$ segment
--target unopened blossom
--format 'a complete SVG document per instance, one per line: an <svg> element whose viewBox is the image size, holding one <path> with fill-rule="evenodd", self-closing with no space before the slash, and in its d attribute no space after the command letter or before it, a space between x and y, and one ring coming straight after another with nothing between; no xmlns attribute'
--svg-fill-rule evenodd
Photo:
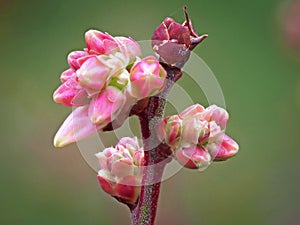
<svg viewBox="0 0 300 225"><path fill-rule="evenodd" d="M115 51L117 51L118 45L116 41L112 36L107 33L103 33L99 31L95 30L90 30L86 32L85 36L87 48L88 53L91 54L101 55L102 54L110 54L114 52Z"/></svg>
<svg viewBox="0 0 300 225"><path fill-rule="evenodd" d="M76 70L80 68L81 64L86 57L90 55L85 51L75 51L71 52L68 56L68 63L73 70Z"/></svg>
<svg viewBox="0 0 300 225"><path fill-rule="evenodd" d="M228 112L226 110L219 107L215 105L210 105L212 106L209 106L203 111L201 116L206 120L209 121L215 121L217 125L218 125L223 129L225 129L227 123L229 118Z"/></svg>
<svg viewBox="0 0 300 225"><path fill-rule="evenodd" d="M54 101L65 106L81 106L86 104L89 102L87 94L82 88L79 84L75 76L71 76L73 77L68 77L68 79L54 92L53 97ZM62 79L66 79L65 77Z"/></svg>
<svg viewBox="0 0 300 225"><path fill-rule="evenodd" d="M179 144L180 144L182 136L182 121L178 115L172 115L174 116L169 116L164 119L160 124L157 131L157 134L160 141L165 141L167 145L171 146L174 149L176 149Z"/></svg>
<svg viewBox="0 0 300 225"><path fill-rule="evenodd" d="M63 83L65 82L72 77L76 77L76 75L75 71L71 68L68 69L63 72L62 73L60 77L61 82Z"/></svg>
<svg viewBox="0 0 300 225"><path fill-rule="evenodd" d="M203 148L196 145L188 148L182 148L177 150L176 153L176 158L179 163L185 167L192 169L197 169L202 170L206 168L211 162L211 157L209 153L204 149Z"/></svg>
<svg viewBox="0 0 300 225"><path fill-rule="evenodd" d="M106 125L115 119L122 107L125 102L125 95L117 88L112 86L108 86L107 88L91 101L89 108L89 116L91 120L94 124L100 125L104 124Z"/></svg>
<svg viewBox="0 0 300 225"><path fill-rule="evenodd" d="M204 110L205 109L202 105L198 104L195 104L191 106L182 111L179 115L180 118L184 119L188 119L197 117L197 118L201 116L201 114Z"/></svg>
<svg viewBox="0 0 300 225"><path fill-rule="evenodd" d="M141 167L144 155L143 149L140 147L136 137L134 138L125 137L121 139L115 147L111 147L107 148L102 152L97 153L96 156L99 159L100 169L98 173L98 178L101 188L107 193L115 197L120 201L127 204L134 204L137 200L139 196L141 183L142 175Z"/></svg>
<svg viewBox="0 0 300 225"><path fill-rule="evenodd" d="M54 146L59 147L63 147L71 143L82 139L90 135L99 129L100 127L95 125L91 122L90 118L88 115L88 105L84 105L86 106L76 107L63 123L56 134L54 138Z"/></svg>
<svg viewBox="0 0 300 225"><path fill-rule="evenodd" d="M110 71L109 67L108 67L96 57L92 57L88 59L87 59L77 71L76 73L78 78L79 83L85 90L89 95L91 97L96 94L97 94L103 89L107 82Z"/></svg>
<svg viewBox="0 0 300 225"><path fill-rule="evenodd" d="M165 87L166 81L166 72L155 57L149 56L145 58L138 62L131 68L130 73L131 89L130 89L132 96L138 99L141 99L158 94Z"/></svg>
<svg viewBox="0 0 300 225"><path fill-rule="evenodd" d="M219 142L215 143L211 143L206 146L206 148L210 153L213 156L213 160L216 161L223 161L228 159L232 157L237 154L239 147L237 143L230 137L223 133L222 138Z"/></svg>
<svg viewBox="0 0 300 225"><path fill-rule="evenodd" d="M183 165L188 168L197 169L205 168L212 161L218 161L225 160L235 155L238 151L238 144L225 134L225 128L228 121L228 114L226 110L214 105L205 108L199 104L195 104L186 109L178 115L168 116L158 125L158 137L163 143L169 146L174 153L175 158ZM166 135L166 130L169 129L167 121L171 118L178 118L180 119L173 121L180 121L181 132L176 134L176 138L181 141L175 147L169 140L169 135ZM176 126L179 126L173 122L174 129L176 132Z"/></svg>
<svg viewBox="0 0 300 225"><path fill-rule="evenodd" d="M182 147L188 147L196 145L202 140L205 140L207 136L208 134L209 136L209 123L205 120L199 119L201 118L193 117L195 118L183 119L183 129L182 133L181 142Z"/></svg>
<svg viewBox="0 0 300 225"><path fill-rule="evenodd" d="M137 42L133 39L129 37L130 38L123 37L119 36L121 37L115 37L115 38L118 43L118 45L122 53L127 56L129 60L129 64L134 63L136 59L137 56L141 55L141 48Z"/></svg>

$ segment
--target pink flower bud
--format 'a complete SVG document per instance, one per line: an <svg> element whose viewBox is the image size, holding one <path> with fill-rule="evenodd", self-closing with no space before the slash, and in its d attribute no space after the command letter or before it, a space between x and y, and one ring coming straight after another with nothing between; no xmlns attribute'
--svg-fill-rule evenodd
<svg viewBox="0 0 300 225"><path fill-rule="evenodd" d="M100 128L92 124L88 115L88 106L82 106L75 108L75 109L67 118L61 126L56 134L54 138L54 146L57 147L63 147L71 143L75 142L84 138L88 136L98 130Z"/></svg>
<svg viewBox="0 0 300 225"><path fill-rule="evenodd" d="M95 30L88 30L85 35L86 43L88 48L88 52L91 54L110 54L114 52L118 49L118 45L114 38L107 33L103 33L99 31Z"/></svg>
<svg viewBox="0 0 300 225"><path fill-rule="evenodd" d="M141 188L141 183L140 179L135 176L128 176L123 178L116 184L115 191L116 196L122 200L120 201L126 202L124 203L135 204L139 196Z"/></svg>
<svg viewBox="0 0 300 225"><path fill-rule="evenodd" d="M197 146L194 146L184 149L183 148L176 151L176 158L180 164L184 166L185 167L192 169L198 169L202 170L204 169L210 164L211 160L210 154L203 149L203 148Z"/></svg>
<svg viewBox="0 0 300 225"><path fill-rule="evenodd" d="M211 153L214 158L214 161L223 161L228 159L232 157L238 153L239 147L237 143L232 139L228 136L224 134L222 137L222 141L220 142L209 144L206 146L207 150Z"/></svg>
<svg viewBox="0 0 300 225"><path fill-rule="evenodd" d="M156 58L152 56L148 56L137 63L131 68L130 72L131 88L131 92L132 96L138 99L141 99L158 94L165 86L166 82L166 72L163 68L159 63Z"/></svg>
<svg viewBox="0 0 300 225"><path fill-rule="evenodd" d="M85 89L89 95L90 96L92 96L98 93L102 90L105 85L110 72L109 68L95 57L94 57L87 59L82 65L76 72L78 77L79 83Z"/></svg>
<svg viewBox="0 0 300 225"><path fill-rule="evenodd" d="M168 145L174 150L177 148L181 141L182 135L181 137L182 131L182 121L178 115L172 115L174 116L169 116L164 119L160 124L158 127L158 132L157 134L160 141L163 141Z"/></svg>
<svg viewBox="0 0 300 225"><path fill-rule="evenodd" d="M140 56L141 54L141 48L137 42L133 39L129 37L130 38L122 37L115 37L115 39L119 44L119 46L121 50L121 52L129 58L129 64L133 63L136 59L136 57Z"/></svg>
<svg viewBox="0 0 300 225"><path fill-rule="evenodd" d="M109 86L95 98L91 101L89 108L89 115L93 123L101 126L102 127L106 126L109 123L116 118L125 101L125 95L118 89L112 86Z"/></svg>
<svg viewBox="0 0 300 225"><path fill-rule="evenodd" d="M102 152L97 153L96 155L99 160L100 164L100 170L98 173L98 179L103 190L109 194L115 197L120 201L124 203L131 204L136 202L140 192L141 181L142 177L142 172L140 168L141 164L140 164L144 156L142 148L139 147L137 140L137 138L131 139L133 138L122 138L116 146L116 148L111 147L106 149Z"/></svg>
<svg viewBox="0 0 300 225"><path fill-rule="evenodd" d="M183 122L183 128L181 142L181 146L186 148L192 146L196 145L200 142L198 141L201 140L205 139L205 137L209 135L209 131L208 122L206 121L201 120L198 118L193 118L189 119L184 119Z"/></svg>
<svg viewBox="0 0 300 225"><path fill-rule="evenodd" d="M193 118L200 117L201 113L204 111L204 107L202 105L198 104L195 104L187 108L179 114L180 118L184 119L188 119Z"/></svg>
<svg viewBox="0 0 300 225"><path fill-rule="evenodd" d="M113 195L115 192L115 185L114 179L109 172L104 170L100 170L97 177L100 185L103 190L107 193L111 195Z"/></svg>
<svg viewBox="0 0 300 225"><path fill-rule="evenodd" d="M117 149L120 149L122 147L126 149L131 153L129 154L134 154L136 152L140 149L137 137L131 138L127 137L123 137L123 138L119 140L118 144L116 146Z"/></svg>
<svg viewBox="0 0 300 225"><path fill-rule="evenodd" d="M134 105L136 101L135 100L129 93L125 90L124 94L126 99L124 103L124 104L120 110L117 117L107 126L103 128L103 131L110 131L118 128L121 127L126 120L130 115L130 112L132 108L132 105Z"/></svg>
<svg viewBox="0 0 300 225"><path fill-rule="evenodd" d="M224 133L220 126L216 124L218 123L214 122L216 121L212 121L208 123L208 129L209 135L206 141L208 142L206 143L220 143L222 141Z"/></svg>
<svg viewBox="0 0 300 225"><path fill-rule="evenodd" d="M68 56L68 62L72 69L76 70L80 68L80 64L79 60L84 57L88 56L88 53L85 51L75 51L71 52Z"/></svg>
<svg viewBox="0 0 300 225"><path fill-rule="evenodd" d="M202 112L202 117L208 121L215 121L217 125L218 125L224 130L228 121L229 117L229 116L226 110L215 105L212 105L208 107Z"/></svg>
<svg viewBox="0 0 300 225"><path fill-rule="evenodd" d="M76 77L73 76L67 80L54 92L53 97L54 101L65 106L79 106L86 105L89 101L86 92L82 89L80 87L77 81L76 82Z"/></svg>
<svg viewBox="0 0 300 225"><path fill-rule="evenodd" d="M75 77L76 75L76 74L73 69L72 70L71 68L66 70L61 74L60 78L61 82L65 83L63 82L65 82L72 77Z"/></svg>

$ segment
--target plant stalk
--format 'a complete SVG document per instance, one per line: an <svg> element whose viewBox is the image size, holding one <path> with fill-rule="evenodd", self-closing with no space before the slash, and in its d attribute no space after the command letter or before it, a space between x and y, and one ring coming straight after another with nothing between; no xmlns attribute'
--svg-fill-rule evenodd
<svg viewBox="0 0 300 225"><path fill-rule="evenodd" d="M168 156L166 150L156 137L156 129L159 123L163 119L166 104L166 100L169 92L174 83L183 75L180 69L161 63L164 68L167 72L167 83L165 89L159 94L150 98L147 106L143 111L138 114L143 138L143 146L145 153L143 166L143 171L142 186L139 200L135 208L131 210L131 215L132 225L154 225L158 204L161 181L166 164L171 160Z"/></svg>

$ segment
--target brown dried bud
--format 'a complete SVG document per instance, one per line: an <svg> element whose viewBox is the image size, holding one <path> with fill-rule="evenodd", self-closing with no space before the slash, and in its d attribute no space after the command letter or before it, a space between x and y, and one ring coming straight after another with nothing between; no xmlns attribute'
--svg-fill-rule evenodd
<svg viewBox="0 0 300 225"><path fill-rule="evenodd" d="M190 55L190 51L193 49L208 36L206 34L199 36L194 30L186 9L184 6L184 12L186 17L186 21L182 25L176 22L171 18L166 18L161 24L154 32L152 38L152 45L153 49L159 57L160 61L169 65L177 67L181 69L188 59Z"/></svg>

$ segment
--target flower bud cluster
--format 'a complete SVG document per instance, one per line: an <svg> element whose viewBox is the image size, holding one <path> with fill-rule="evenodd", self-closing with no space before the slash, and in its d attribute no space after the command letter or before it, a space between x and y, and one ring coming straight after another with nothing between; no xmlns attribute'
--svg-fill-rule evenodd
<svg viewBox="0 0 300 225"><path fill-rule="evenodd" d="M212 105L206 108L198 104L194 104L186 109L178 115L168 116L159 124L157 133L159 139L170 147L179 163L188 168L195 169L204 169L213 161L220 161L225 160L235 155L238 151L238 144L224 133L229 116L227 111L215 105Z"/></svg>
<svg viewBox="0 0 300 225"><path fill-rule="evenodd" d="M137 57L141 54L141 49L137 42L131 38L121 37L113 37L107 33L103 33L95 30L90 30L86 32L85 37L87 48L82 51L73 51L68 56L68 63L70 68L63 72L60 78L62 83L54 93L53 96L54 101L65 106L76 107L73 111L62 125L54 139L54 146L61 147L73 142L84 138L95 131L103 128L115 120L117 124L122 124L129 113L131 106L140 100L156 94L164 89L166 81L166 73L155 57L151 56L141 59Z"/></svg>
<svg viewBox="0 0 300 225"><path fill-rule="evenodd" d="M141 166L143 162L144 154L143 149L140 147L136 137L135 138L123 137L118 143L115 147L111 147L107 148L102 152L97 153L96 156L98 158L100 165L100 169L98 173L98 179L101 187L104 191L117 199L122 202L128 204L135 204L139 196L141 185L142 175Z"/></svg>

